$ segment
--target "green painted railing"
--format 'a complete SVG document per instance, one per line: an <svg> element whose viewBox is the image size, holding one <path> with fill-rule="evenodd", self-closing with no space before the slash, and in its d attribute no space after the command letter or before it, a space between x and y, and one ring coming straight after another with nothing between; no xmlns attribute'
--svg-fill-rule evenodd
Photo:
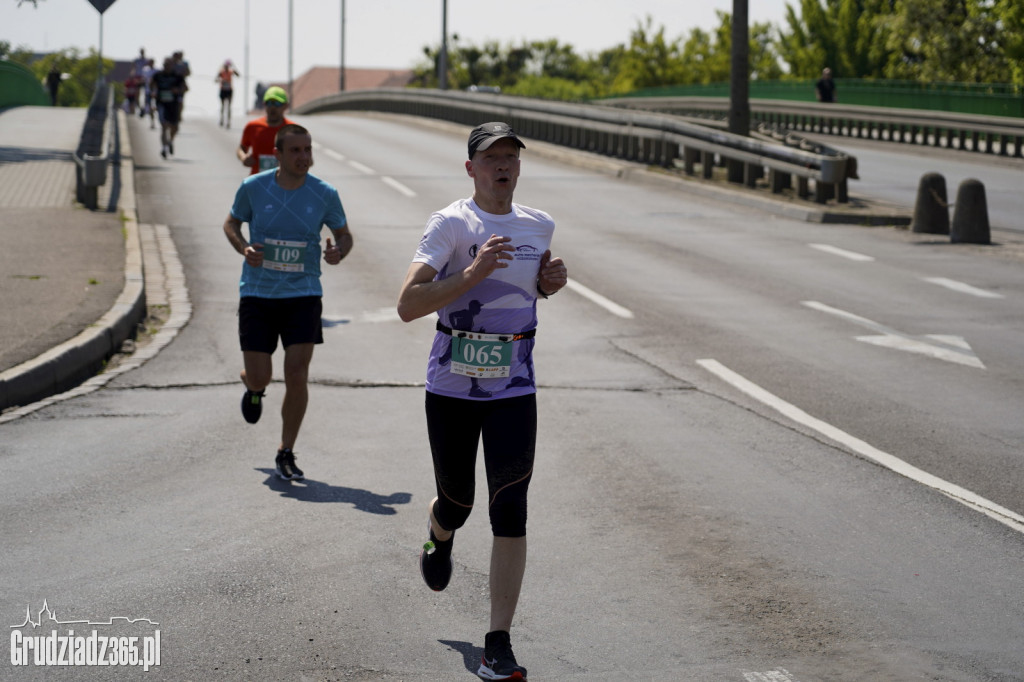
<svg viewBox="0 0 1024 682"><path fill-rule="evenodd" d="M50 98L42 84L29 69L17 63L5 60L0 60L0 108L28 105L35 106L45 106L50 105Z"/></svg>
<svg viewBox="0 0 1024 682"><path fill-rule="evenodd" d="M1024 86L1009 84L934 83L930 84L910 81L854 79L836 79L837 101L844 104L951 112L1024 118ZM815 101L815 80L782 80L778 81L750 81L749 96L753 99L765 99L799 101ZM703 85L669 86L645 89L631 93L625 97L730 97L730 84L726 82Z"/></svg>

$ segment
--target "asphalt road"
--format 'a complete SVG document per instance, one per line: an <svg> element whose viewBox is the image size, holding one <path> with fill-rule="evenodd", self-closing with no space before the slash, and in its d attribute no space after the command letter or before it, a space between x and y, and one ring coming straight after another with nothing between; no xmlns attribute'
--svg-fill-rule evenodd
<svg viewBox="0 0 1024 682"><path fill-rule="evenodd" d="M532 680L883 681L1024 679L1022 407L1024 267L1005 249L956 245L895 229L811 224L550 160L528 147L516 199L549 211L558 223L553 249L566 260L574 286L541 303L537 353L540 418L537 470L531 488L530 559L512 641ZM149 619L97 627L161 635L161 659L145 679L473 680L487 622L488 525L481 506L458 536L452 585L439 595L424 587L415 566L432 485L422 409L424 368L433 322L402 324L392 312L399 286L429 213L472 190L464 171L465 132L370 116L299 117L314 133L317 174L338 186L356 238L352 255L325 275L326 342L313 357L311 403L296 450L308 481L282 484L272 476L282 386L272 384L263 421L249 427L238 414L240 357L235 332L239 260L220 228L244 171L232 156L240 131L219 129L211 119L186 116L175 159L162 162L155 134L132 121L140 222L168 225L183 265L194 312L189 323L157 357L97 391L2 425L0 519L5 531L0 608L14 627L48 603L61 620ZM140 672L79 666L60 671L71 679L117 679ZM52 669L3 665L3 679L45 679ZM919 164L891 155L904 176L919 176Z"/></svg>

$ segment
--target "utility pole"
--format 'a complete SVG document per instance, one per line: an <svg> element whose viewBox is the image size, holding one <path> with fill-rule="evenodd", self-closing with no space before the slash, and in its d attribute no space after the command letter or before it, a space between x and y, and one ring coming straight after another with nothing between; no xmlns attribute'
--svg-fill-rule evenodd
<svg viewBox="0 0 1024 682"><path fill-rule="evenodd" d="M730 103L728 119L728 129L730 133L745 136L749 136L750 126L749 82L749 39L748 16L748 0L733 0L733 8L731 30L731 60ZM731 160L728 165L728 178L730 182L744 182L744 163Z"/></svg>

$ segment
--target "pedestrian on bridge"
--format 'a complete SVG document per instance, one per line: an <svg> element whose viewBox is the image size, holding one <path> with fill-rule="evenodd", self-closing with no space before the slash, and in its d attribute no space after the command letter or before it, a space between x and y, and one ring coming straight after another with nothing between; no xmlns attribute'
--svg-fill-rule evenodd
<svg viewBox="0 0 1024 682"><path fill-rule="evenodd" d="M429 588L443 591L451 579L454 532L465 524L474 505L476 449L482 436L489 500L488 510L493 537L490 568L490 625L478 676L494 680L526 680L526 669L518 665L512 649L510 631L521 589L526 563L527 490L533 473L537 418L533 356L537 300L558 292L568 281L563 260L551 257L550 245L555 225L549 214L512 202L520 170L520 150L526 147L509 125L495 121L478 126L470 132L465 168L475 187L471 198L459 200L431 215L399 294L398 313L407 322L437 312L438 318L427 370L425 408L437 495L428 506L428 543L420 556L420 571Z"/></svg>
<svg viewBox="0 0 1024 682"><path fill-rule="evenodd" d="M244 368L239 376L245 387L240 407L246 422L255 424L261 417L265 392L272 379L272 356L280 340L284 350L284 395L281 408L282 422L281 438L275 461L276 475L283 480L302 480L305 473L296 465L294 448L308 402L308 372L315 345L322 343L322 294L320 256L328 265L337 265L350 251L354 241L336 188L308 173L313 163L311 134L304 127L292 124L280 128L274 144L279 166L246 178L239 188L223 228L229 242L244 259L240 284L239 333ZM321 231L326 225L335 241L328 237L321 252ZM243 236L242 223L248 223L248 239Z"/></svg>
<svg viewBox="0 0 1024 682"><path fill-rule="evenodd" d="M822 72L822 77L816 82L815 86L817 101L825 103L831 103L836 101L836 86L832 76L832 69L825 67Z"/></svg>

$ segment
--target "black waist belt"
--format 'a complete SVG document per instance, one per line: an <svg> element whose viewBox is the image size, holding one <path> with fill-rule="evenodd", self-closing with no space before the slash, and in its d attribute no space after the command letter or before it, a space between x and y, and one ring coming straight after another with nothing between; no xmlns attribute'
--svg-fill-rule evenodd
<svg viewBox="0 0 1024 682"><path fill-rule="evenodd" d="M512 334L495 334L505 340L516 341L534 338L537 329L535 328L522 333ZM453 329L445 325L438 320L436 324L436 330L451 335L453 334ZM471 332L454 331L455 334L465 334ZM487 332L478 332L482 334Z"/></svg>

